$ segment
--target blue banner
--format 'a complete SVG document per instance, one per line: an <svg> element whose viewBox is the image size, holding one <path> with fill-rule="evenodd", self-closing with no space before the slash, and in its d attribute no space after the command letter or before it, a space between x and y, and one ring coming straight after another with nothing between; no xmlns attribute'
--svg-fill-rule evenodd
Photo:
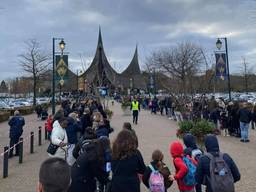
<svg viewBox="0 0 256 192"><path fill-rule="evenodd" d="M222 79L220 80L225 80L227 76L227 72L226 59L226 54L224 53L215 53L216 63L216 74L215 72L216 78Z"/></svg>

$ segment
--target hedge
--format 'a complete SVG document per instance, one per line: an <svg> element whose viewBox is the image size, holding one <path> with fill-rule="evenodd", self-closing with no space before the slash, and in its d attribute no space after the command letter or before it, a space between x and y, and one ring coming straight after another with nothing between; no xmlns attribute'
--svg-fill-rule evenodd
<svg viewBox="0 0 256 192"><path fill-rule="evenodd" d="M10 116L10 112L8 111L1 111L0 114L0 122L2 122L8 120Z"/></svg>

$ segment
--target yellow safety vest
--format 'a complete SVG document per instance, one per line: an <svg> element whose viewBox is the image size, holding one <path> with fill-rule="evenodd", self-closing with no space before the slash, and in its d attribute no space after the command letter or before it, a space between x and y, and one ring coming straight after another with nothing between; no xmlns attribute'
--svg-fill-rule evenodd
<svg viewBox="0 0 256 192"><path fill-rule="evenodd" d="M139 110L139 102L137 101L134 102L133 100L132 105L132 110L134 111L135 110Z"/></svg>

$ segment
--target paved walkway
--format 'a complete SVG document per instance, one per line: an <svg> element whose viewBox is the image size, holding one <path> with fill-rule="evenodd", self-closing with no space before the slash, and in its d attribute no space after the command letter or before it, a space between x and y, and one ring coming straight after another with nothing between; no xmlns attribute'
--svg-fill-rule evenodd
<svg viewBox="0 0 256 192"><path fill-rule="evenodd" d="M139 148L143 155L145 163L148 164L150 161L152 151L158 148L164 152L165 157L165 161L172 171L174 171L172 163L168 151L169 142L176 140L176 122L167 119L166 117L158 115L152 115L147 111L141 111L139 118L139 124L133 127L137 133L139 140ZM25 155L24 162L22 165L18 165L18 158L11 160L13 162L10 166L10 176L6 179L0 179L0 192L8 191L12 192L16 191L23 192L34 192L36 187L38 178L38 170L42 161L47 158L46 150L47 144L45 144L41 147L36 147L35 149L36 153L31 155ZM240 143L238 139L229 137L219 137L221 150L228 152L232 156L238 165L242 175L242 179L236 186L238 187L236 191L243 192L255 191L255 176L256 168L255 164L256 160L255 150L256 142L256 131L251 131L251 143ZM131 116L123 116L120 106L121 105L115 104L115 106L109 106L115 112L111 122L113 127L115 128L115 132L111 136L111 141L121 129L123 122L127 121L131 122ZM37 127L39 122L35 121L35 115L26 117L32 121L31 127ZM0 134L2 134L9 135L4 132L8 129L2 124L0 124ZM175 183L169 191L177 191L177 187ZM141 187L142 191L147 191L143 185ZM2 135L0 137L0 143L2 147ZM5 131L1 130L4 126Z"/></svg>

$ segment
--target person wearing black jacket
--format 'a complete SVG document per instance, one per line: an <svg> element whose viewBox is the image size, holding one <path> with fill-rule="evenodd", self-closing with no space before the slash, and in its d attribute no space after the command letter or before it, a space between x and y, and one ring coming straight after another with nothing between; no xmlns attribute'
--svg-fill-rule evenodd
<svg viewBox="0 0 256 192"><path fill-rule="evenodd" d="M243 142L249 142L249 125L251 121L252 117L251 112L247 109L247 105L245 102L243 105L243 109L242 107L238 112L239 119L240 123L241 139L240 141Z"/></svg>
<svg viewBox="0 0 256 192"><path fill-rule="evenodd" d="M198 164L195 177L198 184L206 185L207 189L207 192L212 192L212 191L209 179L205 179L208 178L210 178L210 158L205 155L203 155L200 159L198 163ZM214 135L207 135L205 139L205 145L207 152L213 155L213 156L217 156L221 153L220 152L218 141L216 136ZM240 173L235 163L231 157L228 154L224 153L223 158L224 160L227 164L231 171L234 181L235 182L236 182L240 180Z"/></svg>
<svg viewBox="0 0 256 192"><path fill-rule="evenodd" d="M112 160L111 164L112 168L112 176L111 187L110 192L140 192L140 182L138 174L143 174L146 168L143 158L139 150L137 149L136 144L134 137L130 131L126 130L122 130L117 136L116 140L114 141L112 150L113 152Z"/></svg>
<svg viewBox="0 0 256 192"><path fill-rule="evenodd" d="M109 148L103 140L99 139L94 142L93 141L93 146L87 149L87 150L80 154L77 160L74 164L71 169L71 174L72 182L68 192L95 192L96 190L96 179L101 183L105 185L109 182L108 175L108 173L104 170L105 158L104 160L105 152Z"/></svg>

